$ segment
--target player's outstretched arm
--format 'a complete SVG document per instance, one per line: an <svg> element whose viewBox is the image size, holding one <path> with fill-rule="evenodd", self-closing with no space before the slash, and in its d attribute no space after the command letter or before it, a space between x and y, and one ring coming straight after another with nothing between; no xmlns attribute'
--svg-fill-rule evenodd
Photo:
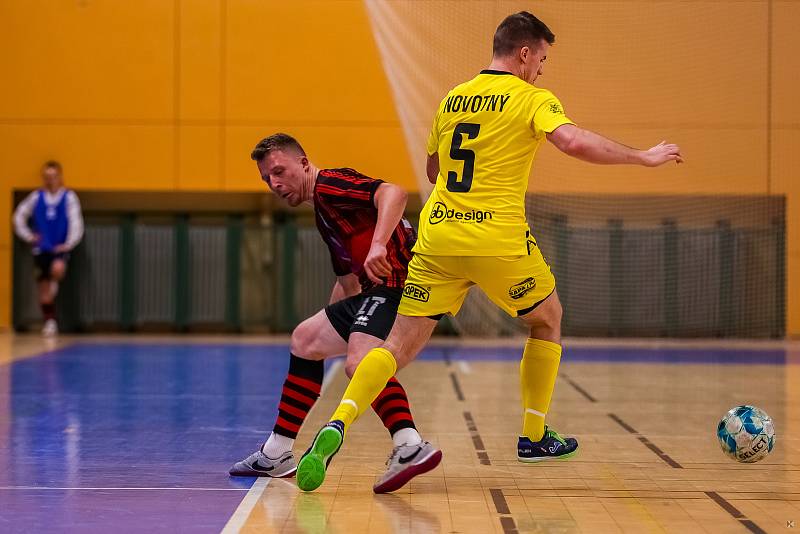
<svg viewBox="0 0 800 534"><path fill-rule="evenodd" d="M370 280L378 284L384 283L381 278L391 275L391 266L386 257L386 244L402 218L406 206L408 195L406 191L394 184L384 183L379 186L374 196L374 204L377 209L377 219L370 250L364 263L365 270Z"/></svg>
<svg viewBox="0 0 800 534"><path fill-rule="evenodd" d="M671 161L678 163L683 163L679 145L663 142L647 150L640 150L626 146L589 130L583 129L571 124L563 124L547 135L548 140L563 152L573 157L595 164L632 164L655 167Z"/></svg>

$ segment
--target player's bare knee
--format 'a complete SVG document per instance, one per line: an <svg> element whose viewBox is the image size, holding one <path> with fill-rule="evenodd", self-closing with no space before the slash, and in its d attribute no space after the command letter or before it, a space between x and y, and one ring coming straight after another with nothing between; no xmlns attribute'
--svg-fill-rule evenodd
<svg viewBox="0 0 800 534"><path fill-rule="evenodd" d="M553 307L546 310L541 310L545 313L540 314L532 323L529 323L531 327L540 328L545 328L555 330L559 330L560 328L562 317L562 311L560 305L557 307Z"/></svg>
<svg viewBox="0 0 800 534"><path fill-rule="evenodd" d="M554 328L559 328L563 317L563 308L559 300L556 298L551 304L546 314L546 322L547 326Z"/></svg>
<svg viewBox="0 0 800 534"><path fill-rule="evenodd" d="M292 354L300 358L313 360L322 359L322 349L316 339L316 335L313 329L304 322L295 328L291 335L290 346L290 350Z"/></svg>
<svg viewBox="0 0 800 534"><path fill-rule="evenodd" d="M539 329L543 328L550 329L560 329L563 311L560 301L554 293L544 301L531 312L521 317L524 323L533 329Z"/></svg>
<svg viewBox="0 0 800 534"><path fill-rule="evenodd" d="M50 276L51 280L58 281L62 280L65 274L66 270L66 266L65 262L56 260L52 264L50 270Z"/></svg>

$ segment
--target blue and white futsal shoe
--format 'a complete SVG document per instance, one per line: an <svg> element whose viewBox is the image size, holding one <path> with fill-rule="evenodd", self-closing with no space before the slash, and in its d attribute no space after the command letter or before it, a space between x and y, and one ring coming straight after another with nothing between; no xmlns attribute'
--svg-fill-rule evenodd
<svg viewBox="0 0 800 534"><path fill-rule="evenodd" d="M527 437L523 436L519 437L518 446L518 459L520 462L531 463L557 459L565 459L570 458L576 455L578 451L578 443L576 439L571 437L565 438L561 437L558 433L545 426L545 430L543 438L537 442L533 442Z"/></svg>

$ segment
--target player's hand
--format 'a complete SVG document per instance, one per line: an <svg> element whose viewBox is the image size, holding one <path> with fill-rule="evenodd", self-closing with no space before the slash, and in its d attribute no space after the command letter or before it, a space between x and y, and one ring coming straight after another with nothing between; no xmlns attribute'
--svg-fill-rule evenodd
<svg viewBox="0 0 800 534"><path fill-rule="evenodd" d="M384 284L383 278L388 277L391 273L391 266L387 259L387 250L385 245L377 243L373 243L364 262L364 268L367 275L370 280L377 284Z"/></svg>
<svg viewBox="0 0 800 534"><path fill-rule="evenodd" d="M643 165L650 167L654 167L659 166L670 161L674 161L679 164L684 161L680 152L680 147L675 144L669 144L662 140L662 142L646 151L643 154Z"/></svg>
<svg viewBox="0 0 800 534"><path fill-rule="evenodd" d="M69 251L69 247L65 244L61 244L54 247L53 251L57 254L65 253Z"/></svg>
<svg viewBox="0 0 800 534"><path fill-rule="evenodd" d="M41 237L38 233L33 233L33 234L30 241L29 242L30 245L34 245L34 246L39 244Z"/></svg>

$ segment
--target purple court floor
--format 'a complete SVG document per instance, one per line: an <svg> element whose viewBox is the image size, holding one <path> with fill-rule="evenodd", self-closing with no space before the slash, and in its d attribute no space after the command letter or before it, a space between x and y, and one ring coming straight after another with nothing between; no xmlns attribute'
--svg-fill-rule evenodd
<svg viewBox="0 0 800 534"><path fill-rule="evenodd" d="M255 479L231 479L226 473L231 463L252 451L275 421L278 396L288 366L287 347L278 345L204 344L79 343L0 366L0 397L0 532L220 532L243 499ZM563 361L588 363L631 362L685 365L764 364L781 366L788 362L784 349L578 347L566 350ZM518 361L519 348L461 348L438 346L426 350L421 360Z"/></svg>

